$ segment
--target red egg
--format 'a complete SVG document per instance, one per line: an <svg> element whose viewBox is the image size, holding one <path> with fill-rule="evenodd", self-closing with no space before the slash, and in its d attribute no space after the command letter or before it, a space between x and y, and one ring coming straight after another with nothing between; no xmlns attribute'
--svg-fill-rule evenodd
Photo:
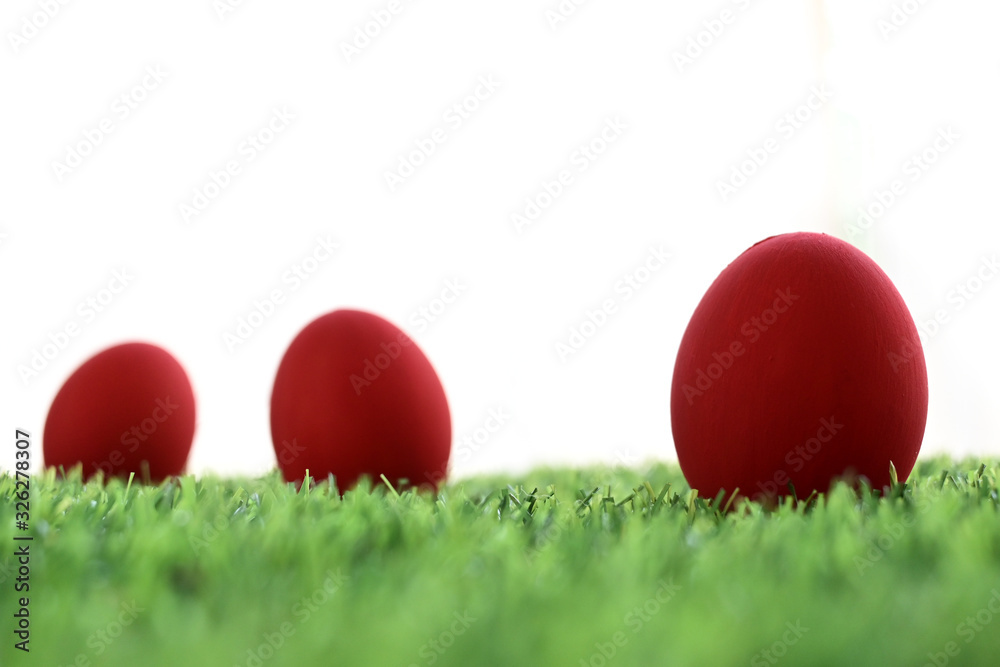
<svg viewBox="0 0 1000 667"><path fill-rule="evenodd" d="M722 271L699 303L682 338L674 371L671 395L672 429L679 462L689 484L704 496L716 496L720 490L770 501L790 493L789 482L801 499L814 490L825 491L837 476L865 476L876 489L889 483L891 461L901 481L907 478L917 458L925 426L928 397L925 363L915 324L897 289L874 261L850 244L823 234L795 233L771 237L751 247Z"/></svg>
<svg viewBox="0 0 1000 667"><path fill-rule="evenodd" d="M126 343L107 349L88 360L68 378L53 400L45 423L42 446L46 465L50 467L62 466L67 469L82 462L84 477L90 477L102 469L106 476L126 477L133 471L140 480L147 465L150 481L156 482L183 472L192 444L195 426L195 400L188 376L175 358L162 348L147 343Z"/></svg>
<svg viewBox="0 0 1000 667"><path fill-rule="evenodd" d="M364 474L377 483L383 474L394 486L417 485L436 489L446 472L451 445L451 418L445 392L429 360L405 333L381 317L357 310L339 310L323 315L305 327L291 343L278 368L271 400L271 434L279 465L287 481L301 481L306 474L321 479L333 473L341 491L351 488Z"/></svg>

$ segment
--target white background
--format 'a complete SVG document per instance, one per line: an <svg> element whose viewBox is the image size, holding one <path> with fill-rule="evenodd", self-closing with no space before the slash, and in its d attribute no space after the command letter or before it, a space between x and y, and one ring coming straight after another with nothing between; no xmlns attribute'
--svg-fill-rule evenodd
<svg viewBox="0 0 1000 667"><path fill-rule="evenodd" d="M434 363L450 397L456 440L453 472L516 471L538 464L627 463L674 459L668 405L673 360L688 318L710 282L740 252L765 236L797 230L823 231L850 240L874 258L892 278L918 321L942 311L949 320L924 340L932 393L924 452L998 454L1000 279L985 283L970 301L956 293L1000 247L997 214L1000 6L987 0L946 3L772 0L694 3L591 0L556 22L558 1L483 3L437 0L405 1L357 54L343 50L390 2L241 2L233 10L212 0L159 3L6 1L0 11L0 307L4 316L0 374L3 432L0 467L11 468L15 426L33 432L37 464L46 409L60 386L79 364L107 346L137 338L163 345L182 361L193 381L200 412L190 471L256 475L275 466L267 419L270 385L284 348L309 320L342 306L381 313L411 333ZM287 298L248 340L230 352L223 338L275 287ZM619 308L581 350L563 360L555 349L607 297ZM341 247L295 291L281 277L329 234ZM643 264L651 246L667 249L672 258L626 301L614 285ZM439 127L447 139L393 190L385 177ZM203 210L186 221L181 211L231 159L242 168ZM564 169L573 182L524 229L511 222ZM725 201L718 186L770 138L778 148ZM81 330L26 382L18 369L71 322ZM77 308L124 269L133 279L91 320ZM846 231L896 178L906 190L865 230ZM276 108L295 118L249 161L246 140L268 126ZM484 424L491 409L502 409L510 420L475 451L460 441ZM415 322L450 280L466 287L427 327ZM448 110L475 93L481 76L499 83L460 122ZM578 154L611 120L625 127L592 161ZM925 171L910 163L949 129L956 137ZM833 95L816 110L798 109L821 84ZM68 173L57 166L75 149L90 153ZM86 144L104 118L112 128L91 151ZM784 116L798 110L805 120L790 134Z"/></svg>

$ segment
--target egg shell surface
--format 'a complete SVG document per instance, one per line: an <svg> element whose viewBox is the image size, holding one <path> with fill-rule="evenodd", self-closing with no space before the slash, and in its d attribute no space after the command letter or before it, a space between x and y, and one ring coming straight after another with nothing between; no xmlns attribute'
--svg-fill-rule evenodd
<svg viewBox="0 0 1000 667"><path fill-rule="evenodd" d="M894 285L873 260L852 245L829 235L801 232L770 237L749 248L720 273L696 307L679 346L671 389L671 423L678 459L687 481L705 497L714 497L720 490L760 499L774 499L792 492L802 499L814 490L825 491L836 477L865 476L876 489L889 483L891 461L901 482L907 478L917 458L924 432L928 401L927 377L923 352L912 317Z"/></svg>
<svg viewBox="0 0 1000 667"><path fill-rule="evenodd" d="M446 475L451 446L451 417L442 383L427 357L403 331L383 318L365 311L344 309L325 314L307 325L292 341L280 363L274 383L271 401L271 435L279 466L286 481L303 481L307 468L311 477L322 480L332 473L341 492L353 487L363 474L378 483L382 474L396 487L412 485L436 488Z"/></svg>
<svg viewBox="0 0 1000 667"><path fill-rule="evenodd" d="M68 469L79 463L83 463L83 473L88 479L102 469L106 476L126 477L133 471L139 480L143 480L144 465L148 465L149 481L156 482L183 472L192 446L196 419L194 394L189 378L180 363L167 351L150 343L134 342L117 345L99 353L82 364L63 384L51 404L43 431L42 450L46 466Z"/></svg>

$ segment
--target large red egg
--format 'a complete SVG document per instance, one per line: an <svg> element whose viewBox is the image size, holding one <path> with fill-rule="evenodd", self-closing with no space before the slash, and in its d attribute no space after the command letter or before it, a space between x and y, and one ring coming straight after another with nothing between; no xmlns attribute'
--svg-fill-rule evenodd
<svg viewBox="0 0 1000 667"><path fill-rule="evenodd" d="M394 485L410 484L435 488L445 475L451 448L451 419L445 392L429 360L407 335L391 323L371 313L354 310L339 310L323 315L306 326L291 343L278 368L271 400L271 434L279 466L287 481L301 481L306 474L321 479L333 473L341 492L353 486L363 474L377 482L383 474Z"/></svg>
<svg viewBox="0 0 1000 667"><path fill-rule="evenodd" d="M745 251L718 276L697 306L680 344L673 377L671 396L672 429L679 462L689 484L704 496L715 496L723 488L728 496L739 487L740 495L769 499L790 494L789 482L800 499L814 490L825 491L837 476L865 476L876 489L890 482L890 461L902 481L907 478L916 460L924 432L928 397L925 363L917 331L909 311L889 278L868 256L844 241L818 233L793 233L768 238Z"/></svg>
<svg viewBox="0 0 1000 667"><path fill-rule="evenodd" d="M133 471L140 480L147 465L150 481L156 482L183 472L192 444L195 427L195 400L188 376L175 358L162 348L147 343L126 343L107 349L88 360L68 378L53 400L45 423L42 446L46 465L50 467L62 466L66 470L81 462L84 476L89 477L102 469L106 476L126 477Z"/></svg>

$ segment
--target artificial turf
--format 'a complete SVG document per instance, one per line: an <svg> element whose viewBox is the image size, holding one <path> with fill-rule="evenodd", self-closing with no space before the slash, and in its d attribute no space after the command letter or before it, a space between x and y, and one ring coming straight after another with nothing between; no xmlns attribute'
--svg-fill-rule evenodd
<svg viewBox="0 0 1000 667"><path fill-rule="evenodd" d="M481 477L449 483L437 495L365 484L341 497L326 482L297 489L274 474L256 480L183 477L154 487L121 481L81 483L78 473L60 480L50 471L31 479L29 531L16 530L13 477L0 474L0 665L210 665L214 666L343 665L581 666L624 665L994 665L1000 663L1000 461L921 459L908 483L874 491L838 485L827 494L768 510L750 502L725 511L690 491L677 467L541 469L515 477ZM15 649L16 578L15 535L30 535L30 654Z"/></svg>

